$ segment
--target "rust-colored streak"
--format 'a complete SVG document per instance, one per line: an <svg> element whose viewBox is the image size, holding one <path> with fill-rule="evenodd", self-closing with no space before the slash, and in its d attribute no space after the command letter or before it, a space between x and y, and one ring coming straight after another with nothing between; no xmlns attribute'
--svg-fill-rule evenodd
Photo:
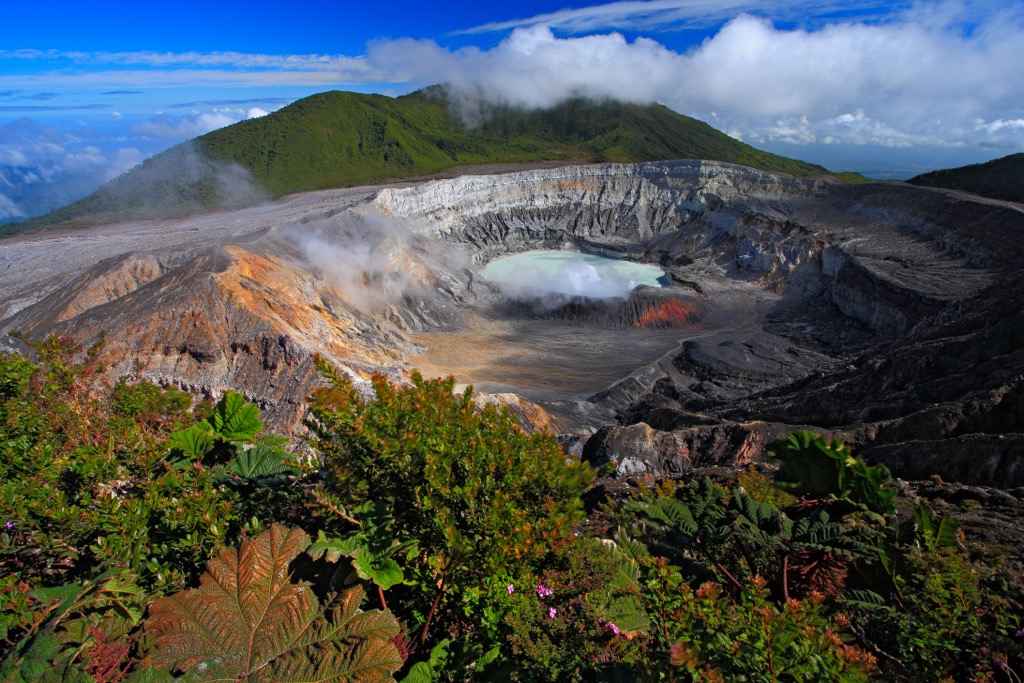
<svg viewBox="0 0 1024 683"><path fill-rule="evenodd" d="M652 306L642 312L635 323L637 327L651 328L660 327L679 327L691 325L697 320L698 312L695 306L676 299L672 299L662 303Z"/></svg>

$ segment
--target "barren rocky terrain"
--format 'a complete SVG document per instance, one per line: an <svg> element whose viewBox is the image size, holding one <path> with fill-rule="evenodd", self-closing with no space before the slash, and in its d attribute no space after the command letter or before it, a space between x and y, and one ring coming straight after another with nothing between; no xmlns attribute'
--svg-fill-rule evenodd
<svg viewBox="0 0 1024 683"><path fill-rule="evenodd" d="M840 184L831 180L797 179L722 163L686 162L572 166L294 195L270 205L186 219L135 223L17 237L0 242L0 331L70 334L86 343L106 332L104 356L111 373L151 379L215 395L235 387L260 404L273 427L286 430L299 423L308 389L319 381L311 357L320 353L360 383L376 370L404 382L414 366L430 374L452 374L519 412L528 422L564 433L566 443L597 464L615 459L622 474L680 475L694 466L744 463L761 457L764 443L799 425L832 432L852 441L861 453L907 479L939 474L948 480L1006 487L1024 486L1024 211L1020 206L897 183ZM661 265L673 286L635 291L627 302L560 301L540 307L511 301L478 274L488 259L533 249L570 249Z"/></svg>

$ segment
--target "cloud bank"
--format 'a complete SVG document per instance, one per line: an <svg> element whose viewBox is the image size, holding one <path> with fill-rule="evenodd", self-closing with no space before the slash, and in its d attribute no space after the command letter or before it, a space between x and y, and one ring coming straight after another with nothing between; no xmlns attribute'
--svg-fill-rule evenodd
<svg viewBox="0 0 1024 683"><path fill-rule="evenodd" d="M148 157L174 144L246 119L267 115L267 110L260 108L214 107L211 111L182 114L159 113L137 121L121 121L113 131L104 134L82 126L68 131L40 124L30 118L22 118L0 127L0 224L43 214L87 195L105 183L128 171ZM122 118L118 112L112 112L111 119L118 120Z"/></svg>
<svg viewBox="0 0 1024 683"><path fill-rule="evenodd" d="M444 81L461 90L479 92L492 101L527 107L551 106L570 94L644 102L661 102L678 111L701 118L737 137L751 142L834 143L903 147L916 145L979 146L1009 152L1024 149L1024 83L1018 68L1024 61L1024 10L1012 8L970 17L960 5L943 4L924 9L912 9L885 23L833 22L816 29L779 29L767 20L746 13L736 17L700 45L686 53L676 52L647 37L630 41L619 33L559 38L548 25L538 23L516 28L505 40L487 51L472 46L452 51L432 41L396 40L372 44L367 54L371 64L417 86Z"/></svg>
<svg viewBox="0 0 1024 683"><path fill-rule="evenodd" d="M28 119L20 119L0 127L0 223L40 214L81 197L140 163L146 155L136 148L130 146L102 150L98 141L89 139L91 131L81 129L74 131L61 131L52 127L42 126Z"/></svg>

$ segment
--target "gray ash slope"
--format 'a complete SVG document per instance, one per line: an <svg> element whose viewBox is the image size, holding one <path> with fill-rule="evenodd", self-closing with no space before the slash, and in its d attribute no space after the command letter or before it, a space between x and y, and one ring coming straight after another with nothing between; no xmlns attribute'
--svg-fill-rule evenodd
<svg viewBox="0 0 1024 683"><path fill-rule="evenodd" d="M8 240L0 244L0 329L74 334L85 340L107 330L111 371L175 383L214 394L231 386L259 401L278 428L297 422L305 393L317 380L310 357L319 352L359 381L376 369L402 381L425 335L451 335L458 356L512 351L521 325L545 325L540 341L571 377L572 353L558 357L559 333L549 322L501 320L502 334L487 329L501 308L501 294L478 277L481 265L493 257L526 250L567 248L660 264L668 271L681 300L701 302L700 320L664 332L667 345L601 388L538 401L563 430L577 431L592 461L617 460L621 472L676 476L698 465L740 464L762 456L764 443L797 426L825 430L851 440L863 454L908 478L938 473L949 479L998 486L1024 485L1024 213L1019 206L892 183L839 184L830 180L798 179L716 162L665 162L634 165L590 165L303 195L264 207L161 224L146 223ZM630 344L629 330L593 328L593 336L604 344ZM348 279L331 267L331 248L347 269L365 270ZM478 380L503 367L484 359ZM507 346L492 349L480 339L496 339Z"/></svg>

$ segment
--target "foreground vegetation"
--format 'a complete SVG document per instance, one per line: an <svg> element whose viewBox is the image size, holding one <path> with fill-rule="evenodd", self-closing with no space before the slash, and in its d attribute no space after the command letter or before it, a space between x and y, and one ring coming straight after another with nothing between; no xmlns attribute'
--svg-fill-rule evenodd
<svg viewBox="0 0 1024 683"><path fill-rule="evenodd" d="M770 448L781 463L773 482L750 470L729 487L706 478L638 488L625 502L604 501L592 514L605 523L584 525L583 499L597 476L587 465L566 459L550 435L524 433L506 411L474 409L470 393L452 394L452 381L424 381L402 389L375 379L376 400L367 402L329 365L320 367L329 383L309 398L312 459L290 454L285 439L264 432L258 409L231 391L215 405L145 382L107 386L98 380L97 348L82 352L71 339L52 337L36 344L37 360L0 355L0 681L388 681L508 680L845 681L1020 681L1024 641L1020 585L990 556L984 564L965 550L955 522L937 517L922 501L900 510L888 472L857 459L844 444L799 431Z"/></svg>
<svg viewBox="0 0 1024 683"><path fill-rule="evenodd" d="M231 209L295 192L370 184L392 179L434 174L457 166L548 161L585 162L635 162L674 159L704 159L731 162L765 170L803 176L828 174L826 168L761 151L730 137L703 122L678 114L661 105L640 105L611 101L569 100L553 108L528 111L511 107L486 106L478 102L470 124L439 87L396 98L339 91L318 94L298 101L270 115L219 129L159 154L85 198L36 219L0 227L0 236L62 223L97 223L188 214L213 208Z"/></svg>

